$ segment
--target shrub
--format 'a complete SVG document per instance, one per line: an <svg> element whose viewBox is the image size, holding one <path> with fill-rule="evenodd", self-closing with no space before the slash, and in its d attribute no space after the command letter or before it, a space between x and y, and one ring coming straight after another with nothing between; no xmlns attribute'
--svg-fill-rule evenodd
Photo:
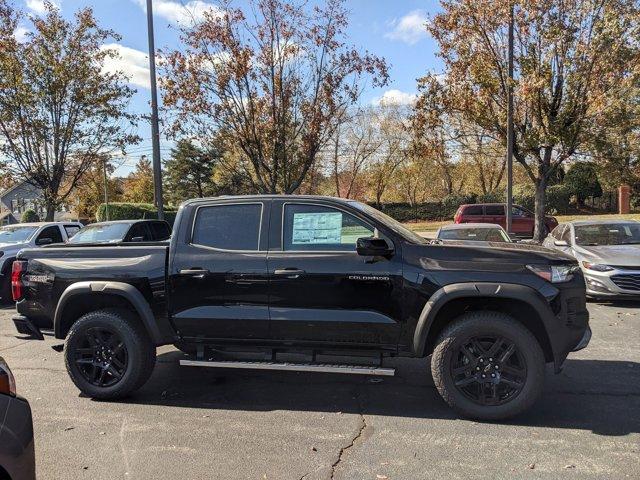
<svg viewBox="0 0 640 480"><path fill-rule="evenodd" d="M569 212L571 193L569 189L566 185L554 185L547 188L546 197L546 212L553 214L564 214Z"/></svg>
<svg viewBox="0 0 640 480"><path fill-rule="evenodd" d="M591 162L579 162L572 165L568 170L564 178L564 184L568 189L570 195L575 195L579 205L584 205L585 198L594 197L601 197L603 192L601 185L598 179L596 166Z"/></svg>
<svg viewBox="0 0 640 480"><path fill-rule="evenodd" d="M24 223L38 222L41 220L40 219L37 213L32 209L29 209L24 212L23 213L21 217L21 222Z"/></svg>
<svg viewBox="0 0 640 480"><path fill-rule="evenodd" d="M108 219L113 220L146 219L153 219L157 218L157 210L153 204L141 203L108 203ZM99 222L107 220L106 211L107 207L104 203L98 206L95 219ZM165 220L172 225L178 210L172 209L165 209Z"/></svg>
<svg viewBox="0 0 640 480"><path fill-rule="evenodd" d="M528 209L533 211L535 207L535 190L534 186L530 182L525 184L519 185L514 186L513 191L513 199L514 203L522 206Z"/></svg>

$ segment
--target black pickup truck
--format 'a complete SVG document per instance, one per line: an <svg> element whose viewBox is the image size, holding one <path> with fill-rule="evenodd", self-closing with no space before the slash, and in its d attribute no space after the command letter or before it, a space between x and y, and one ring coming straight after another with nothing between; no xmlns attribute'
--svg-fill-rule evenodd
<svg viewBox="0 0 640 480"><path fill-rule="evenodd" d="M76 247L67 246L22 250L12 270L13 292L17 305L16 326L21 333L41 334L39 328L53 328L55 338L65 339L64 356L69 375L80 391L93 398L120 398L145 384L155 364L156 346L173 344L190 355L184 364L207 366L234 366L389 374L381 363L388 356L431 357L431 369L435 384L446 403L465 416L483 419L501 419L517 414L532 405L542 390L545 363L553 363L557 373L570 352L585 347L590 338L583 277L574 259L546 249L531 246L496 244L476 246L433 245L384 214L359 202L325 197L273 195L211 198L188 201L180 207L170 243ZM356 357L371 361L346 365L318 361L323 356ZM266 361L237 362L239 356L253 354ZM288 355L298 355L307 360L296 363L279 361Z"/></svg>

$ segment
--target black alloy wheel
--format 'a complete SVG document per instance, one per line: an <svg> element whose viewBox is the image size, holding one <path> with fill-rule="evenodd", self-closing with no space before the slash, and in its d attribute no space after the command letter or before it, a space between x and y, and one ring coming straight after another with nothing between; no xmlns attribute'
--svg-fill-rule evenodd
<svg viewBox="0 0 640 480"><path fill-rule="evenodd" d="M527 376L527 367L525 359L514 342L504 336L473 336L460 345L451 362L451 374L456 388L467 398L480 405L487 406L495 406L505 404L518 396L524 387Z"/></svg>
<svg viewBox="0 0 640 480"><path fill-rule="evenodd" d="M103 327L93 327L85 331L83 336L74 352L74 361L79 371L86 381L97 387L111 387L121 380L126 371L128 362L128 353L124 341L114 330Z"/></svg>

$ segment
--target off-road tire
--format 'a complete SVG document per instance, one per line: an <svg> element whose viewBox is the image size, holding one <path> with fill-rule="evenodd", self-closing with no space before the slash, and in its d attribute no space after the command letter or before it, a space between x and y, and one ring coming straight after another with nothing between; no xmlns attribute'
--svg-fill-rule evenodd
<svg viewBox="0 0 640 480"><path fill-rule="evenodd" d="M115 399L124 398L142 386L149 378L153 371L156 359L156 349L146 330L134 313L124 309L104 309L87 313L81 317L74 323L69 331L65 341L64 353L66 369L72 381L81 392L94 399ZM75 362L75 351L87 330L95 327L111 329L120 337L127 351L128 360L122 378L113 385L104 387L95 386L87 380L80 371Z"/></svg>
<svg viewBox="0 0 640 480"><path fill-rule="evenodd" d="M449 406L464 417L482 420L500 420L515 416L531 407L537 400L543 389L545 368L545 358L542 350L534 335L518 321L506 314L489 311L471 311L460 316L444 329L439 337L431 359L431 369L434 382L439 393ZM456 387L451 370L453 358L462 344L470 338L481 335L498 335L506 338L513 342L526 362L526 375L522 389L514 398L501 405L482 405L468 398Z"/></svg>

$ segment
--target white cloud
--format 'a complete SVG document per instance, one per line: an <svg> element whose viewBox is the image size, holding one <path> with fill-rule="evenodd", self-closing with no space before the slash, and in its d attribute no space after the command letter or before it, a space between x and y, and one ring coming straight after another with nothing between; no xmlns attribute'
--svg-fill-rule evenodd
<svg viewBox="0 0 640 480"><path fill-rule="evenodd" d="M41 15L46 13L45 0L26 0L25 3L27 8L37 15ZM55 0L49 0L50 2L55 8L60 9L60 5L59 1Z"/></svg>
<svg viewBox="0 0 640 480"><path fill-rule="evenodd" d="M101 46L102 49L111 49L117 51L119 57L105 59L103 71L110 73L122 72L129 79L129 83L146 89L150 89L150 74L148 62L149 62L147 53L115 43L107 44Z"/></svg>
<svg viewBox="0 0 640 480"><path fill-rule="evenodd" d="M423 38L427 36L425 25L428 20L425 10L414 10L399 19L394 19L390 24L393 28L393 30L385 34L385 38L393 40L398 40L410 45L413 45Z"/></svg>
<svg viewBox="0 0 640 480"><path fill-rule="evenodd" d="M401 91L397 89L392 89L386 91L381 97L377 97L372 100L372 105L412 105L416 102L417 96L416 94Z"/></svg>
<svg viewBox="0 0 640 480"><path fill-rule="evenodd" d="M154 0L153 5L153 11L155 15L165 18L170 22L182 25L189 25L202 21L205 16L205 12L209 11L220 12L217 6L202 0L191 0L187 2L164 0ZM142 9L146 11L146 0L134 0Z"/></svg>
<svg viewBox="0 0 640 480"><path fill-rule="evenodd" d="M28 29L22 26L18 26L14 32L14 36L17 41L21 43L26 41L27 37L27 33L30 31Z"/></svg>

